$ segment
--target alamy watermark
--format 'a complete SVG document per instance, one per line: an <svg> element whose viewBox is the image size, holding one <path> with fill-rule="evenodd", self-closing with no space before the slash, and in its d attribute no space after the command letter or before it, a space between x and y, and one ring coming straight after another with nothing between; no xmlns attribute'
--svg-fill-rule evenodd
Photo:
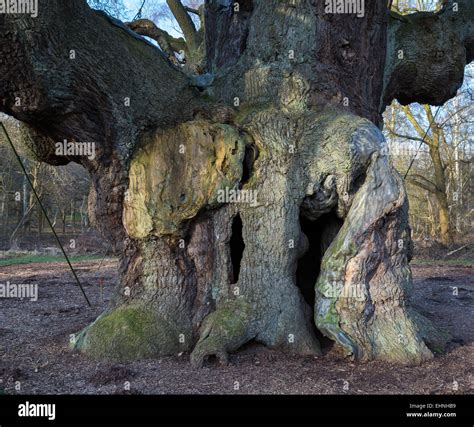
<svg viewBox="0 0 474 427"><path fill-rule="evenodd" d="M224 189L219 189L218 192L217 199L218 203L237 203L248 204L254 208L257 204L257 199L258 191L250 189L232 189L227 187Z"/></svg>
<svg viewBox="0 0 474 427"><path fill-rule="evenodd" d="M429 155L429 151L422 149L415 145L402 145L392 144L388 150L392 156L401 156L399 157L408 156L416 156L420 157ZM465 160L471 159L474 155L474 145L470 144L457 147L457 152L459 156Z"/></svg>
<svg viewBox="0 0 474 427"><path fill-rule="evenodd" d="M41 417L46 418L51 421L56 420L56 404L41 404L31 403L27 400L26 402L18 406L18 417Z"/></svg>
<svg viewBox="0 0 474 427"><path fill-rule="evenodd" d="M35 19L38 15L38 0L0 0L0 14L25 14L29 15Z"/></svg>
<svg viewBox="0 0 474 427"><path fill-rule="evenodd" d="M359 18L365 17L365 0L325 0L325 14L355 14Z"/></svg>
<svg viewBox="0 0 474 427"><path fill-rule="evenodd" d="M321 290L325 296L333 299L340 298L344 298L353 299L357 301L365 301L365 292L366 286L363 284L350 284L349 286L345 286L344 281L335 281L331 283L326 283Z"/></svg>
<svg viewBox="0 0 474 427"><path fill-rule="evenodd" d="M57 142L55 145L55 152L56 156L86 156L90 161L95 159L95 142L75 142L69 141L69 143L66 139L61 142Z"/></svg>
<svg viewBox="0 0 474 427"><path fill-rule="evenodd" d="M30 301L35 302L38 300L38 284L17 284L11 283L8 281L5 283L0 283L0 298L9 298L30 299Z"/></svg>

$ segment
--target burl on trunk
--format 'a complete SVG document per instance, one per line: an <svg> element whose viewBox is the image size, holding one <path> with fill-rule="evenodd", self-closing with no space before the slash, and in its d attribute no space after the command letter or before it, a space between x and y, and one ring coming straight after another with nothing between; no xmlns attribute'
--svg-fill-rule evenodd
<svg viewBox="0 0 474 427"><path fill-rule="evenodd" d="M406 363L421 363L443 344L443 336L410 307L411 276L409 264L411 247L407 199L402 180L392 166L380 127L385 106L395 98L405 104L416 101L441 104L454 95L462 83L464 65L473 59L473 3L467 0L446 3L440 12L401 16L389 12L386 1L366 1L363 14L335 13L321 0L207 0L201 15L204 26L198 36L190 31L194 54L184 69L171 62L167 49L160 50L131 30L146 31L137 24L128 26L88 7L85 0L40 0L39 16L0 15L1 110L27 124L32 136L31 150L38 159L54 164L79 162L90 172L94 186L90 200L91 214L100 230L121 252L121 279L111 306L97 320L78 334L75 347L93 357L122 360L190 352L192 364L199 366L211 355L225 362L229 354L251 340L296 354L320 355L317 332L329 337L344 354L362 360L381 359ZM53 144L62 141L95 141L99 151L94 159L56 156Z"/></svg>

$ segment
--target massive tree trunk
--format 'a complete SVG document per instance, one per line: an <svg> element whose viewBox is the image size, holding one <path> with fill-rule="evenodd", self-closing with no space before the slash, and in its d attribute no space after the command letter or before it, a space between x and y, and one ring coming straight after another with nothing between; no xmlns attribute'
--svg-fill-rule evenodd
<svg viewBox="0 0 474 427"><path fill-rule="evenodd" d="M168 57L121 23L89 9L84 0L40 0L40 17L1 16L0 109L26 123L32 131L32 150L38 159L57 165L76 160L89 170L95 186L90 198L94 222L121 252L121 280L114 299L107 311L78 335L75 347L93 357L123 360L189 352L196 367L212 354L225 361L229 353L252 340L297 354L320 354L315 328L334 341L345 355L364 360L378 358L416 364L433 356L428 346L437 344L438 333L410 307L410 230L407 221L407 200L402 180L390 163L380 127L383 108L393 99L441 103L452 97L462 82L464 65L472 59L472 8L469 1L459 1L459 14L446 7L438 14L419 14L409 19L388 13L386 1L367 1L364 16L327 13L323 0L241 0L238 7L229 0L208 0L204 14L207 76L188 76L168 61ZM53 142L66 140L96 142L96 159L56 156Z"/></svg>

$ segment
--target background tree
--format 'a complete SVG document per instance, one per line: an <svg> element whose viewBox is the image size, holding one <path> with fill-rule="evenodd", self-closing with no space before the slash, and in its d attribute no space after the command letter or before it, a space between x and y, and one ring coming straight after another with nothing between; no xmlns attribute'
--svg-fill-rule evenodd
<svg viewBox="0 0 474 427"><path fill-rule="evenodd" d="M387 118L385 127L389 136L389 145L398 158L397 167L402 175L406 175L413 214L411 216L412 224L419 223L424 216L431 224L430 237L437 238L446 245L452 245L456 231L463 238L463 231L469 234L469 222L471 199L471 161L474 149L470 136L473 130L471 120L473 104L469 90L471 81L468 73L468 82L455 98L442 108L431 108L427 105L401 106L395 103L385 112ZM419 188L422 192L414 190L413 185ZM421 205L417 206L419 200Z"/></svg>
<svg viewBox="0 0 474 427"><path fill-rule="evenodd" d="M2 114L1 120L5 125L9 133L32 182L54 225L60 226L56 229L64 235L72 233L76 236L80 233L85 232L88 226L87 213L87 197L91 183L88 174L82 167L73 163L63 167L54 167L43 162L36 161L29 156L27 137L29 133L23 131L20 123ZM10 147L3 138L0 138L0 226L2 230L2 238L0 242L2 249L37 249L51 245L52 235L49 229L45 227L46 221L33 193Z"/></svg>

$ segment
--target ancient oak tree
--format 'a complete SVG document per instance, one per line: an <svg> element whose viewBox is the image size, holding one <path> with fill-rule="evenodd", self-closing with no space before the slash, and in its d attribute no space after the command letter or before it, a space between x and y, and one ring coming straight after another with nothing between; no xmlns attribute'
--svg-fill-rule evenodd
<svg viewBox="0 0 474 427"><path fill-rule="evenodd" d="M402 179L392 167L380 129L384 107L396 98L404 105L414 101L438 105L453 97L462 83L464 66L474 58L474 4L471 0L447 1L441 11L401 16L389 11L386 0L366 1L363 14L330 12L323 0L208 0L199 11L189 11L178 1L167 1L182 27L185 37L177 40L147 21L124 24L89 8L85 0L40 0L38 18L22 15L0 15L0 110L25 123L31 134L31 152L39 159L54 165L77 161L88 170L94 183L90 199L91 216L102 233L120 252L120 280L111 307L77 336L76 348L94 357L123 360L189 352L193 365L200 366L209 355L225 361L230 353L251 340L296 354L320 354L317 333L325 334L345 355L362 360L380 359L416 364L428 359L442 343L442 336L410 305L411 275L409 266L411 247L407 199ZM55 155L56 141L95 141L97 151L94 158ZM187 13L198 13L202 24L198 29ZM185 66L175 59L178 51L188 53ZM155 38L161 49L146 41L141 34Z"/></svg>

